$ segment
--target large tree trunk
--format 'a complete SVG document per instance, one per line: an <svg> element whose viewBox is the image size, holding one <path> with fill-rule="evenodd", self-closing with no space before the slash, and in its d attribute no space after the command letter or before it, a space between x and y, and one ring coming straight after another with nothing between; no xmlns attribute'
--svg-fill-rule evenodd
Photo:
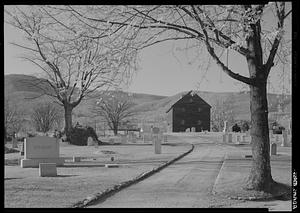
<svg viewBox="0 0 300 213"><path fill-rule="evenodd" d="M252 152L253 158L251 171L248 180L247 187L250 189L265 191L269 191L273 180L271 175L270 158L270 147L268 121L268 111L267 94L266 83L262 83L262 85L256 86L250 86L250 100L251 122L252 125L251 130L251 136Z"/></svg>
<svg viewBox="0 0 300 213"><path fill-rule="evenodd" d="M73 108L70 104L66 104L64 105L65 115L65 132L67 139L67 141L70 141L70 133L72 129L72 112Z"/></svg>

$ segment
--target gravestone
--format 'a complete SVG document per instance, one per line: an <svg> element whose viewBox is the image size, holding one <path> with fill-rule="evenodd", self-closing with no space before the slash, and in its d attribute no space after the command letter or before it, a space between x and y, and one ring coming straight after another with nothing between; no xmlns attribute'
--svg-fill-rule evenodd
<svg viewBox="0 0 300 213"><path fill-rule="evenodd" d="M57 174L56 163L40 163L39 166L39 176L42 177L53 177L57 176Z"/></svg>
<svg viewBox="0 0 300 213"><path fill-rule="evenodd" d="M241 137L238 133L236 136L236 143L239 144L240 144L241 140Z"/></svg>
<svg viewBox="0 0 300 213"><path fill-rule="evenodd" d="M95 144L95 143L92 137L88 137L87 144L87 146L94 146Z"/></svg>
<svg viewBox="0 0 300 213"><path fill-rule="evenodd" d="M154 138L154 144L155 150L155 154L161 154L161 141L158 136L159 135L155 135Z"/></svg>
<svg viewBox="0 0 300 213"><path fill-rule="evenodd" d="M232 143L232 133L229 133L228 136L228 143Z"/></svg>
<svg viewBox="0 0 300 213"><path fill-rule="evenodd" d="M12 148L18 148L17 140L14 136L12 139Z"/></svg>
<svg viewBox="0 0 300 213"><path fill-rule="evenodd" d="M277 153L277 144L276 143L272 143L271 146L271 155L276 155Z"/></svg>
<svg viewBox="0 0 300 213"><path fill-rule="evenodd" d="M117 164L105 164L105 167L108 168L116 168L120 166Z"/></svg>
<svg viewBox="0 0 300 213"><path fill-rule="evenodd" d="M227 121L224 121L224 125L223 132L224 133L228 131L228 125L227 127L228 123Z"/></svg>
<svg viewBox="0 0 300 213"><path fill-rule="evenodd" d="M246 143L246 135L242 135L242 142L245 143Z"/></svg>
<svg viewBox="0 0 300 213"><path fill-rule="evenodd" d="M196 128L194 127L192 127L191 130L191 132L196 132Z"/></svg>
<svg viewBox="0 0 300 213"><path fill-rule="evenodd" d="M161 154L161 141L159 135L158 135L160 130L159 129L158 127L154 127L152 130L153 134L153 140L155 152L155 154Z"/></svg>
<svg viewBox="0 0 300 213"><path fill-rule="evenodd" d="M228 134L224 133L226 134L223 134L223 143L226 143L227 141Z"/></svg>
<svg viewBox="0 0 300 213"><path fill-rule="evenodd" d="M284 130L282 132L282 141L281 145L282 147L286 147L288 142L287 132L288 131Z"/></svg>
<svg viewBox="0 0 300 213"><path fill-rule="evenodd" d="M81 157L79 157L73 156L73 162L80 162L81 161Z"/></svg>
<svg viewBox="0 0 300 213"><path fill-rule="evenodd" d="M190 132L190 128L188 128L184 131L186 132Z"/></svg>
<svg viewBox="0 0 300 213"><path fill-rule="evenodd" d="M35 137L30 137L25 140L24 141L24 159L21 160L21 166L22 168L33 167L39 167L40 162L41 163L57 163L55 164L59 166L64 164L64 159L59 157L59 141L55 138L44 136L39 136Z"/></svg>

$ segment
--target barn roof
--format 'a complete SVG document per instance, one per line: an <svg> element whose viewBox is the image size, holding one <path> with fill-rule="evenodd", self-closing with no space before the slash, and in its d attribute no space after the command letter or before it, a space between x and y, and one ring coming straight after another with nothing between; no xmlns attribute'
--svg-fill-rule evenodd
<svg viewBox="0 0 300 213"><path fill-rule="evenodd" d="M193 91L192 89L191 91L190 91L184 95L180 96L179 98L174 100L175 101L172 101L171 105L170 103L171 107L165 112L167 113L171 110L176 103L186 96L191 94ZM200 98L202 102L210 107L212 107L205 101L195 92L193 95L199 96L197 97Z"/></svg>

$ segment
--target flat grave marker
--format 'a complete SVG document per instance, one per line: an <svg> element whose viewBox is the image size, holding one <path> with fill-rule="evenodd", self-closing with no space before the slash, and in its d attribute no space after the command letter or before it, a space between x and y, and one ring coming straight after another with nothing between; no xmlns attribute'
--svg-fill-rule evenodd
<svg viewBox="0 0 300 213"><path fill-rule="evenodd" d="M56 163L40 163L39 166L39 176L42 177L53 177L57 176L57 174Z"/></svg>

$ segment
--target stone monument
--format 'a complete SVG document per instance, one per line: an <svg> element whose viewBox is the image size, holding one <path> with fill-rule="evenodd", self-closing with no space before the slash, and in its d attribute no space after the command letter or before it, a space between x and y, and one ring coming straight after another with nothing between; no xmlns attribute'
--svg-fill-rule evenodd
<svg viewBox="0 0 300 213"><path fill-rule="evenodd" d="M24 140L24 159L21 160L21 166L22 168L33 167L39 167L40 162L41 163L56 163L57 166L60 166L64 164L64 158L60 158L59 155L59 141L55 138L50 137L46 136L38 136L36 137L29 137Z"/></svg>

